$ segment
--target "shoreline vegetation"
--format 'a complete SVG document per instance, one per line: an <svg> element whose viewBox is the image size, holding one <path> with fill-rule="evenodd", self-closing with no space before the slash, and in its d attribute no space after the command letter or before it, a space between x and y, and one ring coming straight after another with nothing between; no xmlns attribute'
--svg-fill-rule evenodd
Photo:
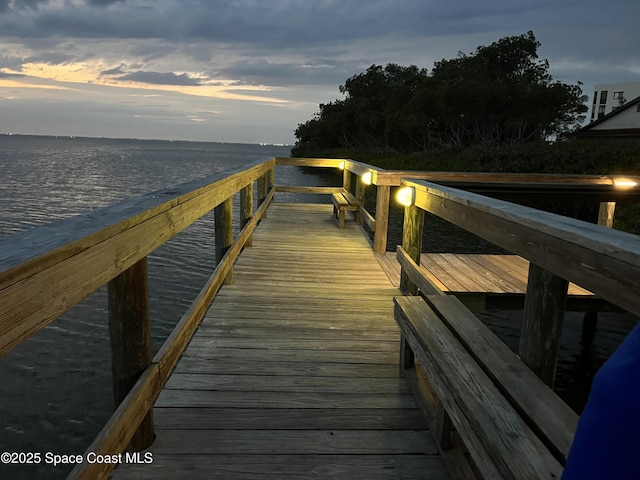
<svg viewBox="0 0 640 480"><path fill-rule="evenodd" d="M559 140L553 143L543 142L490 147L474 146L463 148L448 148L426 152L408 153L385 152L348 149L321 149L305 153L306 157L347 158L391 170L410 170L464 172L539 173L559 174L630 175L640 175L640 138L612 138L574 139ZM635 203L619 202L615 214L614 228L640 235L640 204ZM531 206L590 221L596 214L597 206L573 205L562 205L546 203ZM295 148L292 153L295 157Z"/></svg>
<svg viewBox="0 0 640 480"><path fill-rule="evenodd" d="M295 157L317 157L350 158L387 169L404 170L572 174L615 174L640 175L640 138L579 138L574 135L585 118L589 98L582 93L582 83L568 84L553 79L549 72L549 61L538 57L539 42L530 30L525 34L501 38L487 46L478 46L474 52L435 62L430 71L413 65L407 67L391 63L385 66L373 65L364 72L349 78L338 88L343 98L319 105L319 111L294 131L297 141L290 154ZM538 202L530 206L589 221L597 217L597 205L569 205L577 202ZM615 228L640 234L640 206L620 203L617 207Z"/></svg>

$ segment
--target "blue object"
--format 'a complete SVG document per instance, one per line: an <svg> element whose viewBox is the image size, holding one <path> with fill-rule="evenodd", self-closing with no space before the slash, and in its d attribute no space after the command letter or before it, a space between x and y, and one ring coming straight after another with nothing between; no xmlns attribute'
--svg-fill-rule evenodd
<svg viewBox="0 0 640 480"><path fill-rule="evenodd" d="M613 479L620 480L640 480L640 323L638 323L620 346L598 371L594 378L588 401L580 418L575 436L562 477L563 480Z"/></svg>

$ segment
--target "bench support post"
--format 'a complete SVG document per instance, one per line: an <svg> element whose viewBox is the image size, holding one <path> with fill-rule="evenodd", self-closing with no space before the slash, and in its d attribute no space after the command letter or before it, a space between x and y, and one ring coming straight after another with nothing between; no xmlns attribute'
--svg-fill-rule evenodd
<svg viewBox="0 0 640 480"><path fill-rule="evenodd" d="M568 286L568 282L564 279L553 274L536 265L531 262L529 269L528 281L525 300L522 329L519 346L519 355L525 364L549 386L553 387L555 376L558 352L562 330Z"/></svg>

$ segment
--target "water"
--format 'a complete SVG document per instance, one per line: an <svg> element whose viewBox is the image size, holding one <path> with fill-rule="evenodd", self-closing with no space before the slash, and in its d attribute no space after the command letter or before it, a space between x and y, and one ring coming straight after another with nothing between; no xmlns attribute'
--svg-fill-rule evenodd
<svg viewBox="0 0 640 480"><path fill-rule="evenodd" d="M289 156L288 147L230 144L17 136L0 136L0 239L22 230L112 204L117 201L274 156ZM106 289L102 288L0 360L1 404L0 451L32 452L66 454L82 454L108 419L113 409L111 382ZM157 350L215 267L213 214L209 214L148 256L152 350ZM0 478L64 478L70 469L42 465L21 467L0 465ZM293 184L315 184L314 179L291 167L283 167L278 173L280 179Z"/></svg>
<svg viewBox="0 0 640 480"><path fill-rule="evenodd" d="M108 205L121 200L273 156L289 156L289 148L257 145L19 136L0 136L0 239L25 229ZM0 433L0 451L82 454L110 416L113 409L106 300L104 287L0 360L0 415L2 422ZM212 215L207 215L149 256L150 299L153 351L157 350L214 268L214 228ZM598 332L592 343L583 341L581 334L581 314L569 313L566 318L558 368L557 391L567 402L579 411L588 391L593 374L619 344L637 320L627 315L602 314ZM498 249L435 218L426 218L424 251L456 251L462 253L501 253ZM496 311L478 314L510 347L517 350L520 311ZM276 178L278 183L293 185L338 185L342 174L319 174L293 167L277 167ZM43 465L18 467L0 464L0 479L64 478L70 469ZM402 210L392 206L388 247L391 251L401 242ZM325 196L304 196L305 201L327 201ZM368 209L374 212L376 199L368 197ZM278 194L285 201L302 197Z"/></svg>

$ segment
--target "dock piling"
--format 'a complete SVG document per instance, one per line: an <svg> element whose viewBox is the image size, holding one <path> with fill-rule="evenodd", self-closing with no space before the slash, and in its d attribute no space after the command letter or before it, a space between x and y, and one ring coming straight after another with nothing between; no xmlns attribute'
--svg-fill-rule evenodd
<svg viewBox="0 0 640 480"><path fill-rule="evenodd" d="M149 309L147 263L147 256L139 261L109 282L108 287L108 296L110 339L112 359L113 391L115 408L119 405L136 383L151 361ZM140 451L150 446L154 439L153 410L149 411L129 443L128 451Z"/></svg>

